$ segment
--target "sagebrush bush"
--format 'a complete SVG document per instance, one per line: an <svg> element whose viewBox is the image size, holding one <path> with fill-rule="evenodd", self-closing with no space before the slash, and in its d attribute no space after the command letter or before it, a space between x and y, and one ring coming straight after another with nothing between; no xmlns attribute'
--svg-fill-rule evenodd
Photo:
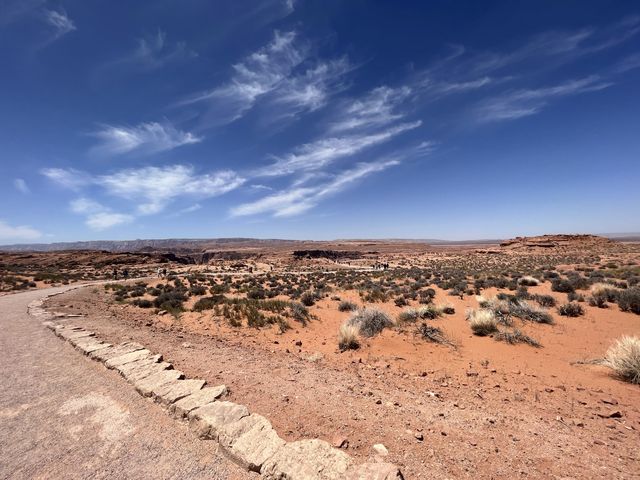
<svg viewBox="0 0 640 480"><path fill-rule="evenodd" d="M315 293L309 292L305 292L301 295L300 300L303 305L308 307L314 305L314 304L316 300L316 295L313 294Z"/></svg>
<svg viewBox="0 0 640 480"><path fill-rule="evenodd" d="M140 308L152 308L154 303L150 301L145 299L136 299L134 300L133 300L132 304Z"/></svg>
<svg viewBox="0 0 640 480"><path fill-rule="evenodd" d="M348 323L357 327L359 333L366 337L372 337L378 334L383 330L394 325L394 323L390 317L385 313L379 310L371 308L366 308L360 310L353 314Z"/></svg>
<svg viewBox="0 0 640 480"><path fill-rule="evenodd" d="M570 302L562 305L558 307L558 313L563 316L572 317L577 317L583 315L584 311L583 307L579 304L574 302Z"/></svg>
<svg viewBox="0 0 640 480"><path fill-rule="evenodd" d="M482 336L490 335L498 330L496 317L493 311L488 309L481 309L477 310L470 310L466 313L472 330L475 335Z"/></svg>
<svg viewBox="0 0 640 480"><path fill-rule="evenodd" d="M629 311L636 314L640 314L640 288L635 287L620 291L618 294L617 302L620 309L625 312Z"/></svg>
<svg viewBox="0 0 640 480"><path fill-rule="evenodd" d="M552 281L551 290L555 292L568 293L575 292L575 288L570 281L563 279L555 279Z"/></svg>
<svg viewBox="0 0 640 480"><path fill-rule="evenodd" d="M606 354L604 364L615 372L618 376L627 381L636 384L640 384L640 338L633 336L623 336L621 339L617 340L615 344L610 347Z"/></svg>
<svg viewBox="0 0 640 480"><path fill-rule="evenodd" d="M547 310L525 301L520 301L510 304L509 310L510 314L522 320L537 322L535 323L553 324L553 319Z"/></svg>
<svg viewBox="0 0 640 480"><path fill-rule="evenodd" d="M534 294L529 298L537 302L540 306L549 308L551 307L555 307L556 305L556 301L554 297L550 295L546 295Z"/></svg>
<svg viewBox="0 0 640 480"><path fill-rule="evenodd" d="M342 312L348 311L352 311L357 309L357 305L355 303L348 301L344 300L346 301L341 301L339 305L338 306L338 310Z"/></svg>
<svg viewBox="0 0 640 480"><path fill-rule="evenodd" d="M344 322L341 326L338 332L338 344L340 351L344 352L344 351L352 349L358 349L360 345L358 338L358 327L349 323L350 322Z"/></svg>
<svg viewBox="0 0 640 480"><path fill-rule="evenodd" d="M532 276L523 276L518 280L518 284L520 285L527 286L538 286L541 282L536 278Z"/></svg>

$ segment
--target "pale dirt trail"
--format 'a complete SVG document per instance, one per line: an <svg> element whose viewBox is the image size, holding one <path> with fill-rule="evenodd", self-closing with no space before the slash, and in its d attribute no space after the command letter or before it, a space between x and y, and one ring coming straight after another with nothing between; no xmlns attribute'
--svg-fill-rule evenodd
<svg viewBox="0 0 640 480"><path fill-rule="evenodd" d="M160 408L139 395L114 372L82 356L68 343L62 342L26 312L29 302L56 291L65 291L68 287L33 291L0 297L0 350L2 357L0 376L0 479L97 478L122 479L132 478L167 479L177 478L201 479L248 479L257 477L238 468L218 452L216 443L199 440L186 426L172 419Z"/></svg>

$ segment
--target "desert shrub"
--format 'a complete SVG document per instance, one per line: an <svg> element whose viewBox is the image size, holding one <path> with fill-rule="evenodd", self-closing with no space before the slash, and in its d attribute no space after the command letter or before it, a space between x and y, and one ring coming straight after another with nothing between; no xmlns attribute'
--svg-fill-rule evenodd
<svg viewBox="0 0 640 480"><path fill-rule="evenodd" d="M455 309L452 305L447 303L440 306L440 309L442 313L450 315L453 314L455 314Z"/></svg>
<svg viewBox="0 0 640 480"><path fill-rule="evenodd" d="M535 294L530 297L530 299L531 299L538 303L540 306L550 308L556 306L556 301L554 297L550 295L545 295Z"/></svg>
<svg viewBox="0 0 640 480"><path fill-rule="evenodd" d="M615 344L610 347L605 356L604 365L610 368L621 378L629 382L636 384L640 384L640 338L633 336L623 336L621 339L617 340Z"/></svg>
<svg viewBox="0 0 640 480"><path fill-rule="evenodd" d="M207 290L205 286L199 285L194 285L189 288L189 292L191 295L198 296L205 295Z"/></svg>
<svg viewBox="0 0 640 480"><path fill-rule="evenodd" d="M477 310L470 310L466 313L473 333L479 336L485 336L494 333L498 330L496 317L493 311L488 309L481 309Z"/></svg>
<svg viewBox="0 0 640 480"><path fill-rule="evenodd" d="M423 323L417 327L417 333L424 339L431 342L440 344L449 343L446 337L443 332L440 328L429 325L425 323Z"/></svg>
<svg viewBox="0 0 640 480"><path fill-rule="evenodd" d="M338 306L338 310L342 312L357 310L357 306L355 303L348 301L341 301L339 305Z"/></svg>
<svg viewBox="0 0 640 480"><path fill-rule="evenodd" d="M290 306L290 310L291 316L294 320L300 323L304 326L310 319L310 315L308 310L303 304L296 302L291 302Z"/></svg>
<svg viewBox="0 0 640 480"><path fill-rule="evenodd" d="M394 300L394 304L399 307L402 307L408 305L407 299L401 295Z"/></svg>
<svg viewBox="0 0 640 480"><path fill-rule="evenodd" d="M499 332L495 335L495 339L499 341L503 341L510 344L515 344L522 343L530 345L537 348L541 347L541 344L536 340L529 336L524 334L519 330L516 329L512 332Z"/></svg>
<svg viewBox="0 0 640 480"><path fill-rule="evenodd" d="M263 327L268 324L266 316L260 312L256 307L252 306L248 306L245 313L247 319L247 323L248 327L259 328Z"/></svg>
<svg viewBox="0 0 640 480"><path fill-rule="evenodd" d="M592 296L600 296L604 298L608 302L615 302L619 293L620 289L612 284L602 283L594 283L590 288L590 292Z"/></svg>
<svg viewBox="0 0 640 480"><path fill-rule="evenodd" d="M366 337L372 337L380 333L385 328L392 326L393 322L387 314L379 310L371 308L365 308L354 313L348 321L349 324L357 327L360 334Z"/></svg>
<svg viewBox="0 0 640 480"><path fill-rule="evenodd" d="M182 310L183 303L186 299L183 293L173 290L174 291L164 292L154 299L154 306L160 309L169 311Z"/></svg>
<svg viewBox="0 0 640 480"><path fill-rule="evenodd" d="M201 312L207 310L213 309L217 305L223 301L223 296L213 296L211 297L204 297L197 300L192 309L193 311L197 312Z"/></svg>
<svg viewBox="0 0 640 480"><path fill-rule="evenodd" d="M300 296L300 301L303 305L308 307L314 305L314 304L316 300L316 296L311 292L305 292Z"/></svg>
<svg viewBox="0 0 640 480"><path fill-rule="evenodd" d="M519 279L518 280L518 284L524 286L538 286L540 283L538 279L534 277L530 276L524 276Z"/></svg>
<svg viewBox="0 0 640 480"><path fill-rule="evenodd" d="M552 281L551 290L555 292L567 293L574 292L575 288L573 287L572 283L567 280L558 278Z"/></svg>
<svg viewBox="0 0 640 480"><path fill-rule="evenodd" d="M419 292L418 295L419 299L419 303L424 304L428 304L432 302L435 297L436 293L434 289L430 288L427 289Z"/></svg>
<svg viewBox="0 0 640 480"><path fill-rule="evenodd" d="M250 289L247 293L247 298L255 300L264 299L266 298L266 293L264 289L260 288L252 288L254 289Z"/></svg>
<svg viewBox="0 0 640 480"><path fill-rule="evenodd" d="M143 299L136 299L134 300L133 300L132 304L140 308L152 308L154 303L149 300Z"/></svg>
<svg viewBox="0 0 640 480"><path fill-rule="evenodd" d="M553 319L547 310L532 304L526 301L519 301L516 303L511 303L509 310L510 314L525 321L532 321L538 323L551 324L553 323Z"/></svg>
<svg viewBox="0 0 640 480"><path fill-rule="evenodd" d="M606 295L600 294L601 293L597 293L588 297L588 302L590 306L601 308L606 308L608 307L607 302Z"/></svg>
<svg viewBox="0 0 640 480"><path fill-rule="evenodd" d="M338 345L341 352L352 349L358 349L360 345L358 337L358 327L348 322L344 322L341 326L338 332Z"/></svg>
<svg viewBox="0 0 640 480"><path fill-rule="evenodd" d="M568 301L571 302L575 301L580 302L584 302L585 300L584 296L583 295L576 292L569 292L567 295Z"/></svg>
<svg viewBox="0 0 640 480"><path fill-rule="evenodd" d="M562 305L558 309L558 313L563 316L572 317L577 317L583 315L584 311L583 307L579 304L574 302L570 302Z"/></svg>
<svg viewBox="0 0 640 480"><path fill-rule="evenodd" d="M417 309L413 308L408 308L400 313L398 316L398 323L413 323L417 321L420 317Z"/></svg>
<svg viewBox="0 0 640 480"><path fill-rule="evenodd" d="M634 287L619 292L617 300L618 305L621 310L626 312L629 311L636 314L640 314L640 288Z"/></svg>

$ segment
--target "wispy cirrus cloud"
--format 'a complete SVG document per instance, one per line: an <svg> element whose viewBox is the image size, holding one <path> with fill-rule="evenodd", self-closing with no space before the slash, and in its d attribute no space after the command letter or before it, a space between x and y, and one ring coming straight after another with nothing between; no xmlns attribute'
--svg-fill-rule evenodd
<svg viewBox="0 0 640 480"><path fill-rule="evenodd" d="M59 38L77 29L74 23L63 9L59 10L46 10L44 13L45 22L52 27L54 31L53 35L53 39Z"/></svg>
<svg viewBox="0 0 640 480"><path fill-rule="evenodd" d="M233 171L225 170L208 173L198 173L192 166L179 164L162 167L146 167L134 169L125 169L102 175L92 175L72 169L45 169L41 173L51 180L65 187L77 190L84 187L97 187L108 195L134 203L134 208L130 215L150 215L160 213L172 202L179 198L189 198L202 199L215 197L234 190L244 183L246 180ZM113 213L108 209L95 202L82 199L70 206L77 213Z"/></svg>
<svg viewBox="0 0 640 480"><path fill-rule="evenodd" d="M119 155L133 152L146 153L156 153L173 149L182 146L201 142L203 138L192 133L179 130L169 123L149 122L133 126L122 126L106 125L91 134L99 140L99 144L90 149L92 153L100 155Z"/></svg>
<svg viewBox="0 0 640 480"><path fill-rule="evenodd" d="M381 85L362 97L344 101L336 113L337 119L330 124L329 132L342 132L350 130L384 126L401 119L405 117L405 112L398 110L411 95L412 89L408 86L402 86L395 88Z"/></svg>
<svg viewBox="0 0 640 480"><path fill-rule="evenodd" d="M23 225L13 226L0 219L0 241L35 240L43 236L42 232L29 226Z"/></svg>
<svg viewBox="0 0 640 480"><path fill-rule="evenodd" d="M538 113L553 100L558 98L601 90L610 87L612 83L602 79L596 75L569 81L553 86L534 89L522 89L506 92L487 99L480 103L475 111L478 122L487 122L516 119Z"/></svg>
<svg viewBox="0 0 640 480"><path fill-rule="evenodd" d="M419 127L423 122L415 121L400 124L380 131L355 134L338 137L328 137L297 147L292 153L280 158L276 157L276 162L256 172L257 176L275 176L286 175L301 171L318 170L328 166L338 160L355 155L366 149L383 143L402 133Z"/></svg>
<svg viewBox="0 0 640 480"><path fill-rule="evenodd" d="M365 177L399 164L398 160L393 159L375 162L361 163L350 169L331 175L330 180L311 186L296 186L262 198L256 201L242 204L230 210L231 216L246 216L266 213L271 214L275 217L287 217L303 213L315 207L323 200L342 191Z"/></svg>
<svg viewBox="0 0 640 480"><path fill-rule="evenodd" d="M188 47L187 43L183 41L172 42L167 39L166 32L159 29L155 34L146 36L142 38L138 38L134 48L121 57L114 60L103 65L101 69L114 69L114 68L147 72L159 69L168 65L181 62L199 57L197 53Z"/></svg>
<svg viewBox="0 0 640 480"><path fill-rule="evenodd" d="M272 102L281 108L280 116L294 116L304 111L314 111L325 106L331 97L343 91L346 87L343 82L343 76L354 68L345 56L335 60L321 61L308 68L302 73L282 80L270 95Z"/></svg>
<svg viewBox="0 0 640 480"><path fill-rule="evenodd" d="M267 45L249 55L242 61L233 65L233 74L229 82L213 89L196 95L181 102L182 105L207 102L211 107L216 108L216 113L222 122L231 122L239 118L246 112L252 108L258 98L273 91L279 83L289 76L294 68L300 64L307 57L307 47L296 44L296 32L291 31L282 33L276 30L273 40Z"/></svg>

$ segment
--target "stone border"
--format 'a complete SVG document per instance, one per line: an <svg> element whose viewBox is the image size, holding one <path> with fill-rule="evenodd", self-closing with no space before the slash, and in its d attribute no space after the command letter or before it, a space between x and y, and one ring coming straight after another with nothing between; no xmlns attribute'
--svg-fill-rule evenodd
<svg viewBox="0 0 640 480"><path fill-rule="evenodd" d="M172 363L164 362L160 354L155 354L136 342L126 342L114 345L101 341L94 333L77 326L57 324L51 321L55 317L42 307L46 299L67 291L47 295L29 304L27 313L42 320L44 325L84 354L118 372L144 397L148 397L163 406L171 416L189 423L189 427L202 439L217 441L224 453L233 461L250 471L259 473L263 479L278 480L336 480L340 479L357 480L403 480L402 474L397 466L383 462L369 462L357 465L349 455L324 441L316 439L287 442L280 438L267 418L250 412L246 406L222 400L227 391L225 385L207 386L204 380L185 378L183 372L174 369Z"/></svg>

